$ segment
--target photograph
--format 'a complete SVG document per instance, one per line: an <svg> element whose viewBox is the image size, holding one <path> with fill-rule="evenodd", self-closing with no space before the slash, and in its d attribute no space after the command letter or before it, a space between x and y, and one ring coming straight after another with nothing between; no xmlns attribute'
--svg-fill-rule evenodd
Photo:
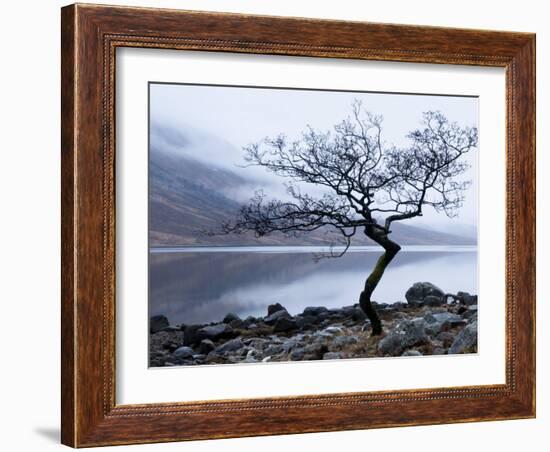
<svg viewBox="0 0 550 452"><path fill-rule="evenodd" d="M235 86L149 82L148 241L149 367L404 357L478 353L478 97L421 93L402 93L249 86Z"/></svg>

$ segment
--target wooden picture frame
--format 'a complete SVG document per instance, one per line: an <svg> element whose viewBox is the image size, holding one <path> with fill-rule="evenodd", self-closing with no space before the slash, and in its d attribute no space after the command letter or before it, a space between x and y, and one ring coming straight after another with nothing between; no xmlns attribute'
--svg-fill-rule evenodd
<svg viewBox="0 0 550 452"><path fill-rule="evenodd" d="M62 443L78 447L360 429L397 426L527 418L535 417L535 34L260 16L75 4L62 8L62 361ZM307 396L118 406L115 402L115 104L115 50L119 47L137 47L410 62L502 67L506 69L506 257L506 384L500 385L317 395Z"/></svg>

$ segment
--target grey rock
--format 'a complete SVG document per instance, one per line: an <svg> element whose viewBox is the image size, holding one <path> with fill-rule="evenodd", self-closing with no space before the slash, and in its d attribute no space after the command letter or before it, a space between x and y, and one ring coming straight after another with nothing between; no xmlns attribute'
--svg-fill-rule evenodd
<svg viewBox="0 0 550 452"><path fill-rule="evenodd" d="M277 319L274 325L274 327L273 331L276 333L281 332L285 332L293 330L298 328L298 326L295 320L291 318L290 319L282 316Z"/></svg>
<svg viewBox="0 0 550 452"><path fill-rule="evenodd" d="M426 333L427 322L422 318L415 318L411 320L404 320L393 330L380 340L378 347L379 352L384 355L398 356L408 347L424 343L429 339Z"/></svg>
<svg viewBox="0 0 550 452"><path fill-rule="evenodd" d="M180 347L180 346L181 345L176 342L170 340L168 341L167 341L162 344L162 348L171 352L175 351L176 349Z"/></svg>
<svg viewBox="0 0 550 452"><path fill-rule="evenodd" d="M166 332L177 332L181 331L180 327L174 326L168 326L159 331Z"/></svg>
<svg viewBox="0 0 550 452"><path fill-rule="evenodd" d="M337 326L330 326L326 328L322 331L331 335L333 335L338 334L343 332L343 330L341 327Z"/></svg>
<svg viewBox="0 0 550 452"><path fill-rule="evenodd" d="M442 343L444 347L448 347L453 343L455 339L455 335L447 331L444 331L437 334L436 339Z"/></svg>
<svg viewBox="0 0 550 452"><path fill-rule="evenodd" d="M329 310L325 307L306 307L303 312L303 315L306 316L310 315L311 316L317 316L323 314L327 314Z"/></svg>
<svg viewBox="0 0 550 452"><path fill-rule="evenodd" d="M422 305L435 307L436 306L440 306L446 303L444 297L442 297L431 295L429 295L424 298Z"/></svg>
<svg viewBox="0 0 550 452"><path fill-rule="evenodd" d="M194 345L199 343L204 338L198 333L202 326L203 325L187 325L184 331L183 341L183 345Z"/></svg>
<svg viewBox="0 0 550 452"><path fill-rule="evenodd" d="M342 348L351 345L355 344L358 342L358 338L355 336L336 336L332 341L330 345L331 345L332 348Z"/></svg>
<svg viewBox="0 0 550 452"><path fill-rule="evenodd" d="M205 339L200 342L199 347L198 349L200 353L207 355L216 347L212 340L208 339Z"/></svg>
<svg viewBox="0 0 550 452"><path fill-rule="evenodd" d="M315 323L317 319L315 316L305 315L299 315L295 317L295 319L296 323L299 328L305 329L315 324Z"/></svg>
<svg viewBox="0 0 550 452"><path fill-rule="evenodd" d="M444 355L446 352L444 348L440 347L434 347L432 351L432 355Z"/></svg>
<svg viewBox="0 0 550 452"><path fill-rule="evenodd" d="M255 317L251 316L247 316L243 321L246 327L248 327L252 324L253 324L257 323L257 319Z"/></svg>
<svg viewBox="0 0 550 452"><path fill-rule="evenodd" d="M286 311L286 309L279 303L275 303L268 306L267 316L270 316L276 312L279 311L283 310Z"/></svg>
<svg viewBox="0 0 550 452"><path fill-rule="evenodd" d="M344 358L343 357L342 353L336 352L328 352L323 355L323 360L340 359Z"/></svg>
<svg viewBox="0 0 550 452"><path fill-rule="evenodd" d="M165 328L169 326L169 323L167 317L163 315L155 315L150 318L150 333L153 334L160 331Z"/></svg>
<svg viewBox="0 0 550 452"><path fill-rule="evenodd" d="M417 350L411 349L404 351L401 356L423 356L422 353Z"/></svg>
<svg viewBox="0 0 550 452"><path fill-rule="evenodd" d="M448 351L449 354L457 354L462 353L477 344L477 322L473 322L465 327L458 335L450 347Z"/></svg>
<svg viewBox="0 0 550 452"><path fill-rule="evenodd" d="M408 289L405 295L407 302L412 305L425 305L427 297L436 297L427 300L432 304L437 303L441 304L445 303L444 292L436 286L428 282L418 282L413 284L413 286Z"/></svg>
<svg viewBox="0 0 550 452"><path fill-rule="evenodd" d="M364 312L360 307L356 307L352 315L352 319L357 322L362 322L366 320L367 318L366 314Z"/></svg>
<svg viewBox="0 0 550 452"><path fill-rule="evenodd" d="M230 321L229 324L233 329L241 329L246 328L246 325L243 320L239 319L234 319Z"/></svg>
<svg viewBox="0 0 550 452"><path fill-rule="evenodd" d="M190 347L186 346L182 346L182 347L177 348L173 353L174 356L178 358L188 358L192 357L195 353L193 349Z"/></svg>
<svg viewBox="0 0 550 452"><path fill-rule="evenodd" d="M462 317L469 320L473 319L475 317L477 320L478 306L479 305L471 305L462 313Z"/></svg>
<svg viewBox="0 0 550 452"><path fill-rule="evenodd" d="M282 347L282 351L283 351L286 353L290 352L293 348L300 344L300 341L296 339L293 338L283 342L282 346L277 345L277 346Z"/></svg>
<svg viewBox="0 0 550 452"><path fill-rule="evenodd" d="M273 344L269 346L264 350L264 354L269 355L275 355L281 353L285 351L284 346L281 344Z"/></svg>
<svg viewBox="0 0 550 452"><path fill-rule="evenodd" d="M315 344L310 344L305 347L304 351L306 355L306 359L311 359L313 360L318 359L322 359L323 355L328 351L326 344L318 343L313 343Z"/></svg>
<svg viewBox="0 0 550 452"><path fill-rule="evenodd" d="M431 335L435 336L441 332L446 331L452 328L465 324L465 320L459 315L447 312L441 312L443 313L427 314L423 317L427 322L426 332Z"/></svg>
<svg viewBox="0 0 550 452"><path fill-rule="evenodd" d="M290 355L290 359L294 361L299 361L305 358L305 351L303 348L299 348L293 350Z"/></svg>
<svg viewBox="0 0 550 452"><path fill-rule="evenodd" d="M241 338L235 338L224 343L217 347L214 351L216 353L221 354L229 352L233 352L238 350L245 346L243 342L242 342Z"/></svg>
<svg viewBox="0 0 550 452"><path fill-rule="evenodd" d="M223 322L224 323L229 324L234 320L241 320L239 316L233 313L229 313L224 317Z"/></svg>
<svg viewBox="0 0 550 452"><path fill-rule="evenodd" d="M292 319L292 318L288 312L284 308L281 310L279 310L268 316L264 318L264 322L269 325L274 325L279 318L283 318Z"/></svg>
<svg viewBox="0 0 550 452"><path fill-rule="evenodd" d="M469 305L473 305L477 304L477 295L472 295L467 292L458 292L456 296L463 304Z"/></svg>
<svg viewBox="0 0 550 452"><path fill-rule="evenodd" d="M452 327L460 325L464 323L463 318L459 315L448 312L443 312L441 313L437 313L433 314L433 316L437 322L445 323L449 323Z"/></svg>
<svg viewBox="0 0 550 452"><path fill-rule="evenodd" d="M203 337L200 339L207 339L216 340L222 338L231 336L233 330L231 326L224 323L220 323L213 325L204 327L198 330L198 334Z"/></svg>

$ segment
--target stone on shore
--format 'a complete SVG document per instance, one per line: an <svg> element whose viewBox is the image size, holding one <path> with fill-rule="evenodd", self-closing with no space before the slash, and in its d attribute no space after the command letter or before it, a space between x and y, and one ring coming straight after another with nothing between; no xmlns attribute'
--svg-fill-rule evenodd
<svg viewBox="0 0 550 452"><path fill-rule="evenodd" d="M411 320L404 320L392 331L382 338L378 344L378 350L382 355L399 356L406 348L426 342L428 338L425 330L427 325L426 321L422 318L415 318Z"/></svg>
<svg viewBox="0 0 550 452"><path fill-rule="evenodd" d="M269 325L274 325L277 321L277 320L281 318L292 319L292 316L288 313L286 309L283 308L282 310L279 310L268 316L264 318L264 322Z"/></svg>
<svg viewBox="0 0 550 452"><path fill-rule="evenodd" d="M165 366L271 362L399 356L443 355L457 353L471 353L477 351L477 296L462 291L456 295L443 293L440 289L429 283L417 283L408 290L407 303L373 303L382 320L384 335L372 337L370 324L358 304L335 308L327 308L320 306L309 306L293 317L280 303L271 304L265 317L248 316L243 320L234 313L227 313L221 322L206 324L180 324L171 327L165 316L150 317L150 333L149 352L149 365L153 367Z"/></svg>
<svg viewBox="0 0 550 452"><path fill-rule="evenodd" d="M273 331L274 333L285 332L293 330L298 328L297 323L294 319L290 318L291 319L284 317L279 317L275 322Z"/></svg>
<svg viewBox="0 0 550 452"><path fill-rule="evenodd" d="M426 305L433 306L441 305L445 303L445 295L443 291L431 283L427 282L417 282L407 290L405 297L409 305L418 306Z"/></svg>
<svg viewBox="0 0 550 452"><path fill-rule="evenodd" d="M477 322L473 322L465 327L457 336L450 347L448 353L451 354L458 354L463 353L475 345L477 345Z"/></svg>
<svg viewBox="0 0 550 452"><path fill-rule="evenodd" d="M267 315L267 316L271 316L273 314L278 311L285 310L286 312L286 309L279 303L275 303L268 306Z"/></svg>
<svg viewBox="0 0 550 452"><path fill-rule="evenodd" d="M195 354L194 350L190 347L186 346L182 346L182 347L177 348L173 353L174 356L178 358L190 358Z"/></svg>
<svg viewBox="0 0 550 452"><path fill-rule="evenodd" d="M153 334L158 332L167 327L169 327L169 322L166 316L162 315L155 315L150 318L150 333Z"/></svg>

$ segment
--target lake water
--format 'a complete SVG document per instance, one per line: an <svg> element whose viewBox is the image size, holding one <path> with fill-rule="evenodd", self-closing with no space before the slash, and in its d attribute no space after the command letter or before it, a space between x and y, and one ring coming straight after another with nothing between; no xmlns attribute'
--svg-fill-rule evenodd
<svg viewBox="0 0 550 452"><path fill-rule="evenodd" d="M151 315L165 314L172 324L184 323L188 324L219 321L230 311L242 317L265 315L269 304L279 302L292 314L297 314L308 306L339 307L356 303L365 281L381 252L379 247L352 247L343 257L315 260L315 256L321 249L309 246L297 247L267 246L263 247L191 247L150 249L149 303ZM429 281L448 293L464 291L477 295L477 248L465 246L410 247L404 247L387 269L372 298L379 302L391 303L405 300L405 292L414 282Z"/></svg>

